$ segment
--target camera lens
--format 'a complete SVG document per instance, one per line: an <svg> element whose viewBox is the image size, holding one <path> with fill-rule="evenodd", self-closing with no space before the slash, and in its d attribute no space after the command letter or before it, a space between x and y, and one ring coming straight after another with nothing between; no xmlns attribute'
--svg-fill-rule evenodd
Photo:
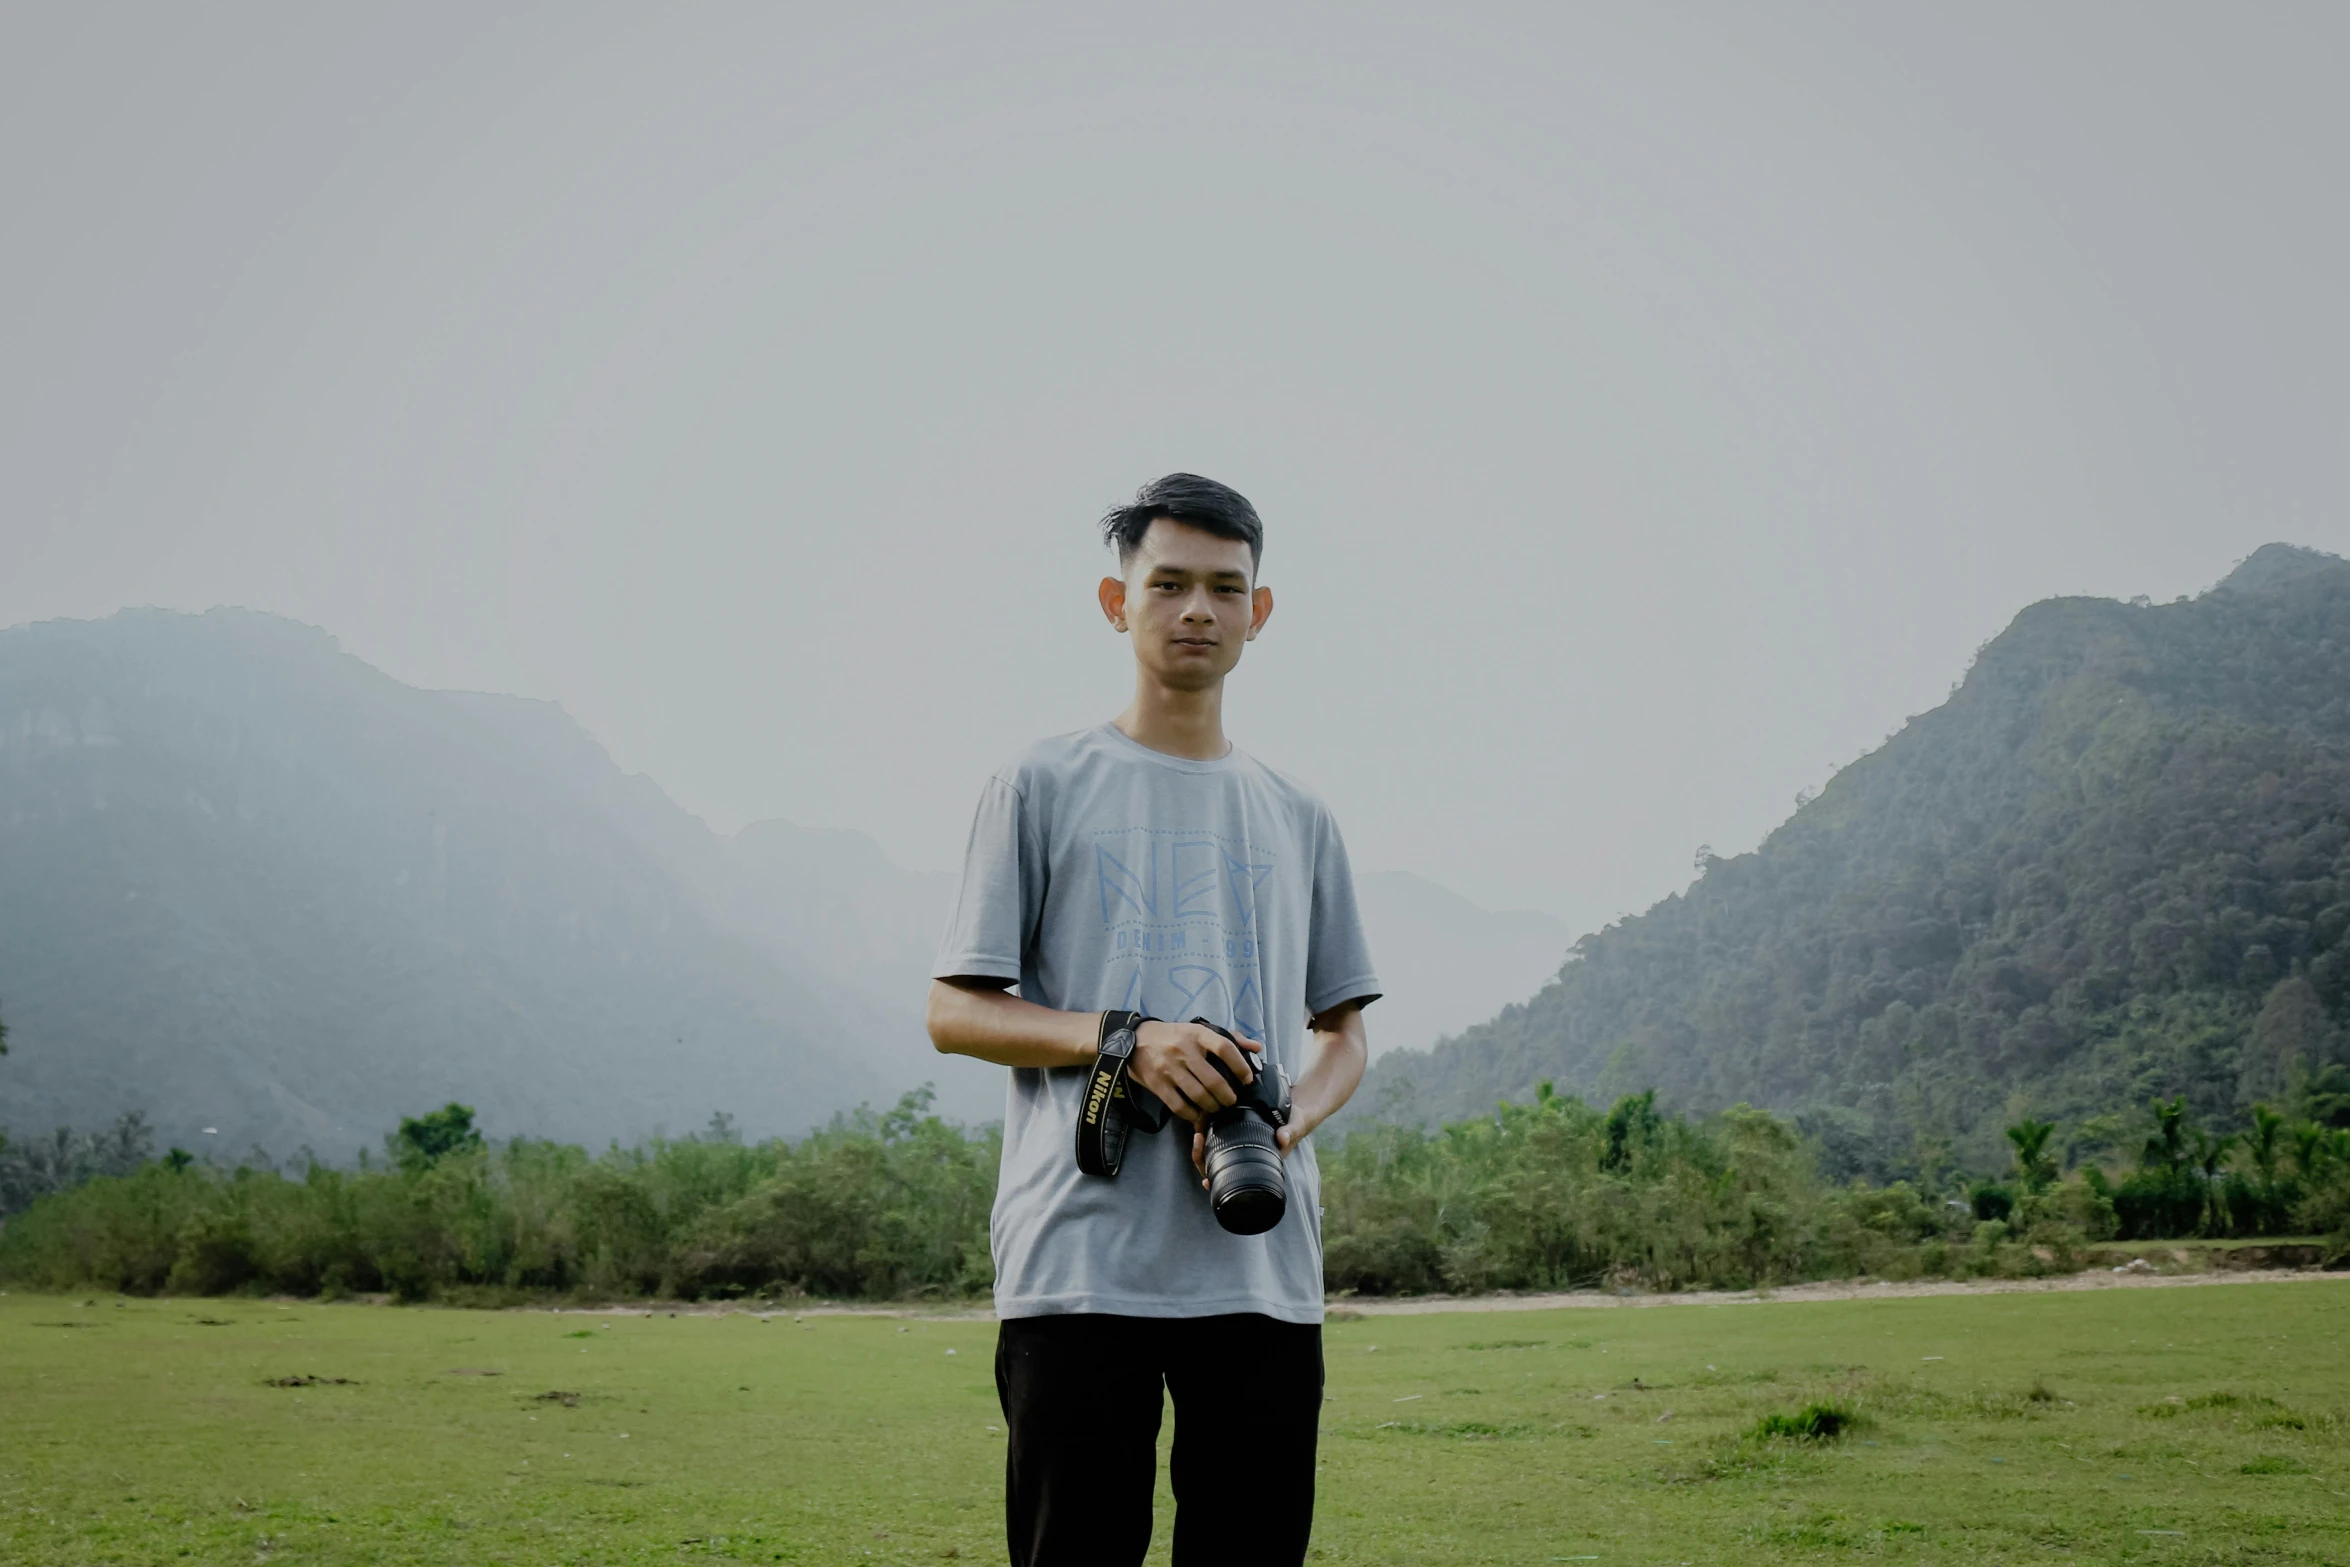
<svg viewBox="0 0 2350 1567"><path fill-rule="evenodd" d="M1231 1233L1251 1236L1270 1230L1280 1222L1286 1211L1286 1182L1274 1127L1260 1115L1233 1111L1211 1123L1206 1136L1205 1158L1212 1209L1220 1225Z"/></svg>

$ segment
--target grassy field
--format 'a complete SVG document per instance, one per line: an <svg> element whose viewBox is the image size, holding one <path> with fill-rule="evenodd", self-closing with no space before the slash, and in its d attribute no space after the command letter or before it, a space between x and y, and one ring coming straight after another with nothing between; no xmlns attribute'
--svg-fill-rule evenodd
<svg viewBox="0 0 2350 1567"><path fill-rule="evenodd" d="M1316 1559L1340 1563L1764 1563L1850 1557L1912 1562L2350 1562L2350 1282L2321 1281L2079 1293L1367 1318L1332 1323ZM266 1302L0 1297L0 1559L13 1564L302 1563L940 1562L1002 1560L992 1322L845 1317L548 1314ZM1759 1421L1825 1402L1853 1422L1831 1440L1753 1436Z"/></svg>

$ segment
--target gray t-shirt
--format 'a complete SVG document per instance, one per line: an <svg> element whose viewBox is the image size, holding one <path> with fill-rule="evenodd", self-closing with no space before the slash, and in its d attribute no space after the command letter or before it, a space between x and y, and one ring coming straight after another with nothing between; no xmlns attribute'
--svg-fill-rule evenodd
<svg viewBox="0 0 2350 1567"><path fill-rule="evenodd" d="M1153 752L1107 724L1040 742L989 780L975 816L959 896L933 972L939 977L981 976L1016 981L1024 999L1066 1011L1134 1010L1175 1022L1200 1016L1262 1042L1294 1080L1308 1063L1310 1015L1377 994L1343 842L1328 809L1307 789L1237 750L1210 762ZM1310 1324L1324 1315L1318 1172L1310 1139L1286 1160L1291 1200L1281 1224L1259 1237L1234 1236L1218 1227L1191 1163L1186 1123L1132 1139L1117 1180L1081 1174L1073 1151L1084 1069L1012 1069L1001 1171L992 1222L996 1310L1002 1318L1081 1312L1177 1317L1249 1312Z"/></svg>

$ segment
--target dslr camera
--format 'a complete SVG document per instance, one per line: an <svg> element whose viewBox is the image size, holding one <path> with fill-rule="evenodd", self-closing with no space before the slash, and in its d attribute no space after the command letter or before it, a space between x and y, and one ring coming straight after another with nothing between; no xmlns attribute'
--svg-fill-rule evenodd
<svg viewBox="0 0 2350 1567"><path fill-rule="evenodd" d="M1221 1227L1241 1236L1264 1233L1279 1224L1287 1209L1287 1185L1276 1134L1292 1118L1291 1084L1276 1062L1261 1060L1254 1075L1243 1081L1219 1058L1210 1058L1236 1094L1237 1102L1210 1115L1204 1127L1204 1156L1211 1207ZM1131 1132L1156 1133L1171 1115L1155 1095L1127 1081L1127 1072L1141 1023L1152 1020L1137 1013L1113 1012L1104 1015L1100 1045L1081 1108L1077 1136L1078 1163L1085 1173L1114 1178L1119 1172ZM1229 1031L1200 1016L1190 1020L1238 1043Z"/></svg>

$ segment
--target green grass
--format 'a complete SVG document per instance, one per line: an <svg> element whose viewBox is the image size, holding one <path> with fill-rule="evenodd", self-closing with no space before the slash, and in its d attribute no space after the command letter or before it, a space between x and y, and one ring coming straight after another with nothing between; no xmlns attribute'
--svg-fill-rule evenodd
<svg viewBox="0 0 2350 1567"><path fill-rule="evenodd" d="M1367 1564L1788 1562L1848 1557L1907 1562L2350 1562L2350 1285L2332 1280L2206 1288L1349 1319L1332 1323L1316 1559ZM991 1374L992 1323L859 1317L595 1316L298 1303L0 1297L0 1560L13 1564L827 1562L1000 1561L1000 1430Z"/></svg>

